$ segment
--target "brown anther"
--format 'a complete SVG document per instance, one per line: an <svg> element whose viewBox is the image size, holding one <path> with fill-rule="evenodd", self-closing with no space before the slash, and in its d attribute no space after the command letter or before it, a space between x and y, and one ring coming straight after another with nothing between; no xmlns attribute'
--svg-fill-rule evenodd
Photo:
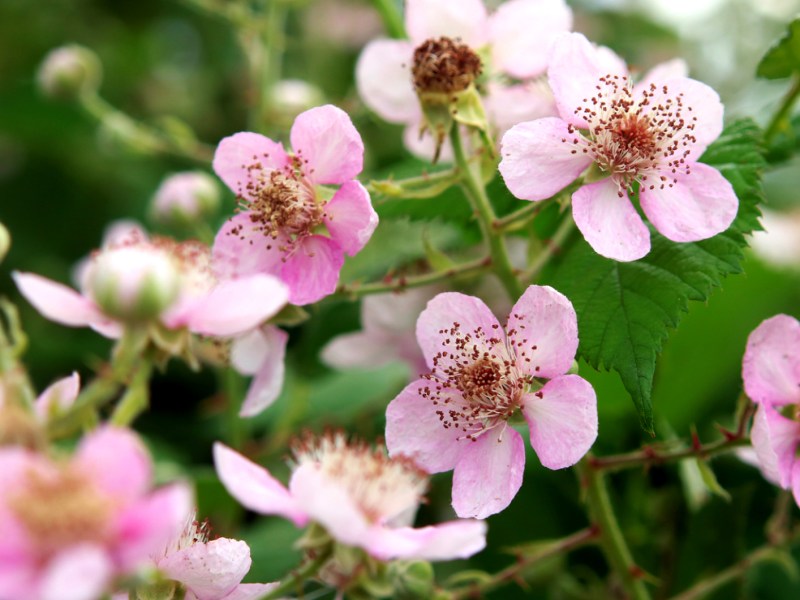
<svg viewBox="0 0 800 600"><path fill-rule="evenodd" d="M450 93L463 91L469 87L480 74L482 69L481 61L477 54L465 44L447 37L441 37L437 39L428 39L415 49L413 57L412 74L414 86L418 92Z"/></svg>

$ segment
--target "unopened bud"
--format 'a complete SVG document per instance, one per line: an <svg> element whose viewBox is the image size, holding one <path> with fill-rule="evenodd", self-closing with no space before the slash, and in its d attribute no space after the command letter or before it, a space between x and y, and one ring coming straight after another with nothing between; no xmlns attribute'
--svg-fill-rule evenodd
<svg viewBox="0 0 800 600"><path fill-rule="evenodd" d="M0 262L2 262L10 248L11 243L11 239L10 234L7 228L0 222Z"/></svg>
<svg viewBox="0 0 800 600"><path fill-rule="evenodd" d="M214 214L218 207L220 198L219 186L214 178L202 171L180 173L170 176L163 181L154 195L151 209L154 220L165 225L184 225L200 221Z"/></svg>
<svg viewBox="0 0 800 600"><path fill-rule="evenodd" d="M54 49L46 56L39 69L37 78L41 90L49 97L65 100L72 100L84 93L97 90L100 84L102 73L101 64L96 54L87 48L77 45L70 45Z"/></svg>
<svg viewBox="0 0 800 600"><path fill-rule="evenodd" d="M88 274L88 283L91 294L102 310L110 316L126 321L144 321L156 318L176 300L180 285L180 273L172 258L166 253L156 248L131 246L102 251L94 258Z"/></svg>
<svg viewBox="0 0 800 600"><path fill-rule="evenodd" d="M313 107L324 104L325 100L323 92L315 85L303 80L288 79L276 82L269 90L267 98L267 113L266 117L269 121L288 128L299 114Z"/></svg>
<svg viewBox="0 0 800 600"><path fill-rule="evenodd" d="M394 593L392 597L406 599L428 599L432 597L434 582L434 571L430 563L425 561L395 561L389 565L389 573L394 586Z"/></svg>

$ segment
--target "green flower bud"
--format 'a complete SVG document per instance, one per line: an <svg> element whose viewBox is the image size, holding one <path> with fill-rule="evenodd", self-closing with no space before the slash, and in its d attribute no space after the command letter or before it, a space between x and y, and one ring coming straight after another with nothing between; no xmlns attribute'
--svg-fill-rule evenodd
<svg viewBox="0 0 800 600"><path fill-rule="evenodd" d="M96 54L89 49L78 45L70 45L54 49L46 56L39 69L37 76L38 83L42 92L49 97L64 100L73 100L85 93L96 91L99 87L102 76L102 69L100 61Z"/></svg>
<svg viewBox="0 0 800 600"><path fill-rule="evenodd" d="M425 561L395 561L389 565L389 574L394 586L394 597L408 600L427 599L432 597L434 584L434 573L432 565Z"/></svg>

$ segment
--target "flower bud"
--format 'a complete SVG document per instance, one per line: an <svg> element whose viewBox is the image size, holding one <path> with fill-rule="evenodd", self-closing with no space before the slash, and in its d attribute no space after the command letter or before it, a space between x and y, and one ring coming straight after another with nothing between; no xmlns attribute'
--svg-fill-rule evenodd
<svg viewBox="0 0 800 600"><path fill-rule="evenodd" d="M102 73L101 63L95 53L87 48L77 45L70 45L54 49L46 56L39 69L37 78L40 89L46 95L52 98L67 100L72 100L85 93L96 91L100 84Z"/></svg>
<svg viewBox="0 0 800 600"><path fill-rule="evenodd" d="M128 246L100 252L93 260L87 277L90 293L102 310L110 316L126 321L142 321L156 318L176 300L180 284L180 273L173 259L165 252L157 248L136 246Z"/></svg>
<svg viewBox="0 0 800 600"><path fill-rule="evenodd" d="M198 171L179 173L170 176L161 183L153 198L151 212L154 220L165 225L185 225L200 221L214 214L218 207L220 198L219 188L215 179L206 173Z"/></svg>
<svg viewBox="0 0 800 600"><path fill-rule="evenodd" d="M2 262L6 255L10 247L11 243L11 239L10 234L7 228L0 222L0 262Z"/></svg>
<svg viewBox="0 0 800 600"><path fill-rule="evenodd" d="M393 561L389 567L389 573L394 585L394 597L406 599L427 599L432 597L434 585L434 573L432 565L425 561Z"/></svg>
<svg viewBox="0 0 800 600"><path fill-rule="evenodd" d="M288 129L298 114L325 103L324 94L318 87L304 80L288 79L279 81L270 88L267 98L267 113L266 118L270 121Z"/></svg>

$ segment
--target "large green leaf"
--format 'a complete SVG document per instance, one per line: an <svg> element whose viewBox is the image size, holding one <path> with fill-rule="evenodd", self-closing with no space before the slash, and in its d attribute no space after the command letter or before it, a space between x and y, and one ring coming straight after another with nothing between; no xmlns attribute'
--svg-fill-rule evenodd
<svg viewBox="0 0 800 600"><path fill-rule="evenodd" d="M786 34L771 47L759 63L756 73L759 77L770 79L779 79L788 77L795 73L800 73L800 17L790 23Z"/></svg>
<svg viewBox="0 0 800 600"><path fill-rule="evenodd" d="M581 356L594 367L614 370L619 374L638 410L642 427L652 435L653 423L651 395L656 359L670 328L676 327L690 300L704 301L725 275L741 272L742 249L746 245L745 234L759 228L758 218L761 195L760 171L764 163L758 127L750 120L742 120L728 126L718 140L708 148L701 160L719 169L732 184L740 202L737 218L727 231L710 239L694 243L675 244L652 230L652 251L640 261L622 263L600 257L581 238L567 251L555 271L552 283L570 298L578 314Z"/></svg>

